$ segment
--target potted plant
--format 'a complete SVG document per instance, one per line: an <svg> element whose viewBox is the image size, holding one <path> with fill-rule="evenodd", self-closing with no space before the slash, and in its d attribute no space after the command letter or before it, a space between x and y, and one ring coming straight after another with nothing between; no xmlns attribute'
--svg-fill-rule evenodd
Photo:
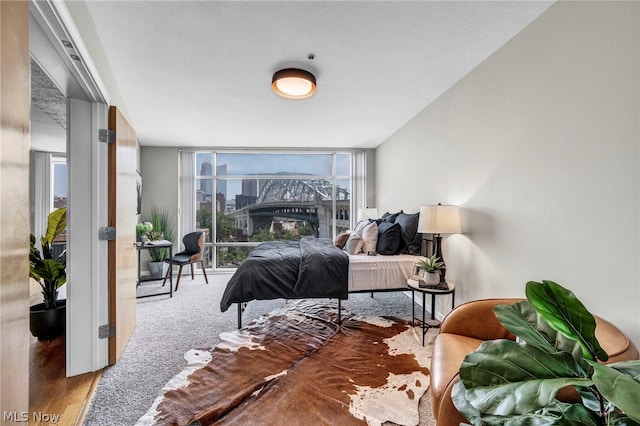
<svg viewBox="0 0 640 426"><path fill-rule="evenodd" d="M149 233L153 230L153 225L149 222L143 222L136 224L136 231L138 239L141 244L145 244Z"/></svg>
<svg viewBox="0 0 640 426"><path fill-rule="evenodd" d="M173 242L173 236L174 232L172 224L172 217L168 210L153 206L150 215L150 221L152 228L148 235L151 241L165 240ZM165 260L169 254L169 248L154 248L148 250L151 260L148 265L151 278L162 278L164 274L163 265Z"/></svg>
<svg viewBox="0 0 640 426"><path fill-rule="evenodd" d="M618 362L605 365L608 357L595 336L596 320L573 293L552 281L528 282L526 288L527 300L511 305L499 305L494 308L495 316L518 340L496 340L484 342L477 350L467 355L460 368L460 381L454 386L452 397L456 408L474 424L589 425L640 425L640 405L637 400L640 393L640 360ZM580 396L577 402L571 403L557 399L558 391L572 386Z"/></svg>
<svg viewBox="0 0 640 426"><path fill-rule="evenodd" d="M42 287L43 302L30 307L30 328L32 335L40 340L50 340L65 334L66 328L66 300L58 300L58 290L66 281L66 249L57 258L53 259L51 247L54 241L66 227L66 206L49 213L46 234L40 238L42 252L36 245L36 237L31 233L30 238L30 251L29 258L30 264L29 275Z"/></svg>
<svg viewBox="0 0 640 426"><path fill-rule="evenodd" d="M425 281L427 285L438 285L441 279L440 269L444 266L444 262L441 261L440 258L434 255L423 260L419 261L419 267L425 271Z"/></svg>

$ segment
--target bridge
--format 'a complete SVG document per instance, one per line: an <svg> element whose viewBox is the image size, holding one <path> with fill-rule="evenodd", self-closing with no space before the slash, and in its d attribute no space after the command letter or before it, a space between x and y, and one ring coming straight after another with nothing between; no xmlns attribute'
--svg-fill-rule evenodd
<svg viewBox="0 0 640 426"><path fill-rule="evenodd" d="M320 179L307 179L275 178L277 179L259 180L260 191L255 204L250 204L229 214L235 219L237 227L243 230L246 235L251 235L259 229L270 229L274 221L287 219L298 222L304 222L311 227L315 237L331 237L332 231L332 221L331 212L335 191L336 203L336 212L335 219L340 230L349 228L350 195L347 188L337 187L334 192L332 182Z"/></svg>

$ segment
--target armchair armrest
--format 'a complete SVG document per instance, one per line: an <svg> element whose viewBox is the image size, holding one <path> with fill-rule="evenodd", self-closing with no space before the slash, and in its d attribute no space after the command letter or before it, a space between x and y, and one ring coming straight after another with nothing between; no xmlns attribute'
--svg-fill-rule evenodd
<svg viewBox="0 0 640 426"><path fill-rule="evenodd" d="M466 303L458 306L446 316L441 325L440 332L456 334L483 340L504 339L516 339L513 335L507 331L497 319L493 311L494 306L502 304L513 304L523 299L517 298L502 298L498 299L484 299Z"/></svg>

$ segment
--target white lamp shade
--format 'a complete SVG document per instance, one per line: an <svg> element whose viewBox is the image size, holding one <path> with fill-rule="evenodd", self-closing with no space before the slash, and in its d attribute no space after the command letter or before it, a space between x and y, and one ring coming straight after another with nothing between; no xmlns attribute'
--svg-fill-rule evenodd
<svg viewBox="0 0 640 426"><path fill-rule="evenodd" d="M378 212L377 208L366 208L364 209L358 209L357 220L360 221L360 220L377 219L378 217Z"/></svg>
<svg viewBox="0 0 640 426"><path fill-rule="evenodd" d="M422 233L441 234L452 234L461 233L461 229L459 213L459 209L457 206L447 205L433 205L431 206L421 206L418 225L418 232Z"/></svg>

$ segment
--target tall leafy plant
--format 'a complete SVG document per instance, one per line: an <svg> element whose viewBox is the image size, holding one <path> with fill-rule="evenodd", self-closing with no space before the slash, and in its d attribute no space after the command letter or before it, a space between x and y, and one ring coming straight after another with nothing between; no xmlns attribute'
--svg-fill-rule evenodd
<svg viewBox="0 0 640 426"><path fill-rule="evenodd" d="M168 209L159 207L155 205L151 208L149 223L151 223L152 229L148 234L151 240L167 240L173 242L174 234L173 217ZM169 248L154 248L149 250L150 257L154 261L162 261L168 257L169 253Z"/></svg>
<svg viewBox="0 0 640 426"><path fill-rule="evenodd" d="M478 349L465 357L460 369L460 380L454 387L452 396L455 406L475 425L640 425L640 360L601 364L609 358L595 336L596 323L594 318L572 292L551 281L527 282L526 289L527 300L511 305L500 305L493 308L497 318L520 341L498 340L484 342ZM568 386L574 387L580 398L579 402L571 403L557 400L558 391Z"/></svg>
<svg viewBox="0 0 640 426"><path fill-rule="evenodd" d="M41 287L43 296L43 300L45 309L55 309L56 305L58 290L66 281L66 251L62 253L54 259L52 255L52 251L51 247L54 241L66 227L66 206L53 211L49 214L46 232L40 239L42 251L36 246L36 238L32 233L30 236L30 252L29 256L30 266L29 273L30 277L36 280Z"/></svg>

